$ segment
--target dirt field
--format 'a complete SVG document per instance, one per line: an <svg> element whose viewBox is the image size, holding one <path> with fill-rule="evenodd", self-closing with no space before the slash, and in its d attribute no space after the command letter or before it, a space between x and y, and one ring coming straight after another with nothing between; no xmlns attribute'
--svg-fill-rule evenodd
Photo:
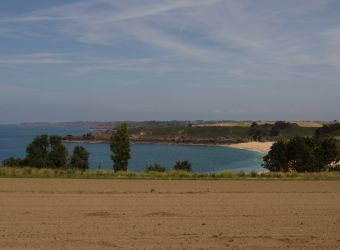
<svg viewBox="0 0 340 250"><path fill-rule="evenodd" d="M167 249L336 249L340 249L340 182L334 181L186 181L97 180L0 179L0 249Z"/></svg>

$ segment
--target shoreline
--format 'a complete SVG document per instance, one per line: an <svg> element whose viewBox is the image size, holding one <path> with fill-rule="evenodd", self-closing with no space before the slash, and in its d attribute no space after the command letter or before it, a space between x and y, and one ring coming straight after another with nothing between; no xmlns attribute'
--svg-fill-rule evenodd
<svg viewBox="0 0 340 250"><path fill-rule="evenodd" d="M227 144L223 144L201 143L180 143L152 142L130 142L133 144L154 144L171 145L192 146L208 146L213 147L211 146L220 147L226 147L252 151L264 154L268 153L270 149L274 142L257 142L253 141L251 142L233 143ZM109 141L101 140L66 140L63 142L70 143L79 143L98 144L109 144Z"/></svg>
<svg viewBox="0 0 340 250"><path fill-rule="evenodd" d="M247 142L243 143L227 144L225 144L220 146L240 149L254 151L256 152L265 154L269 152L270 149L274 142Z"/></svg>

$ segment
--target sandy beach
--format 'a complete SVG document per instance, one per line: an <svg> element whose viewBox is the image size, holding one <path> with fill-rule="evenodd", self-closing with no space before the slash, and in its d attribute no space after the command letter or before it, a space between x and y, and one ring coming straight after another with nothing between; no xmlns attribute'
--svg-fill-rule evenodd
<svg viewBox="0 0 340 250"><path fill-rule="evenodd" d="M77 180L43 179L0 179L0 249L340 249L340 182L332 181L167 181L135 180Z"/></svg>
<svg viewBox="0 0 340 250"><path fill-rule="evenodd" d="M221 145L225 147L231 147L233 148L244 149L259 152L263 153L267 153L270 149L274 142L248 142L244 143L230 144Z"/></svg>

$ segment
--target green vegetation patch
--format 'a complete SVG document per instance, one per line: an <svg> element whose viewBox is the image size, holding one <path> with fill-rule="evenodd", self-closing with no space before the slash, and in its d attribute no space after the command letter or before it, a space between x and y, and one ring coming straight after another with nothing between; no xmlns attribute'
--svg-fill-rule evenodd
<svg viewBox="0 0 340 250"><path fill-rule="evenodd" d="M197 173L178 170L179 171L161 172L132 172L122 171L116 172L107 170L85 171L74 169L66 169L32 168L26 167L22 168L4 167L0 167L0 178L54 178L77 179L127 179L136 180L140 179L161 180L340 180L340 171L329 172L309 173L304 173L290 172L286 173L278 172L267 172L263 173L253 172L248 173L242 172L238 172L206 173Z"/></svg>
<svg viewBox="0 0 340 250"><path fill-rule="evenodd" d="M165 125L161 126L146 126L130 128L129 131L130 135L139 135L161 137L180 137L178 136L197 138L216 138L220 137L229 138L239 138L248 139L253 137L251 129L249 126L187 126L180 125L176 126L170 126ZM310 137L314 135L316 128L312 127L301 127L296 124L290 123L285 123L290 125L289 126L280 128L278 129L278 133L280 137L288 139L292 138L297 135L302 136L306 136ZM272 136L273 124L265 124L257 125L256 123L256 128L257 132L263 140L273 140Z"/></svg>
<svg viewBox="0 0 340 250"><path fill-rule="evenodd" d="M143 127L133 128L129 129L129 133L133 135L133 134L140 135L140 134L144 135L160 137L172 137L181 136L190 137L205 138L214 137L214 138L218 137L233 138L243 138L248 137L249 127L240 126L228 127L211 127L207 126L207 127L201 126L203 127L175 126L149 126Z"/></svg>
<svg viewBox="0 0 340 250"><path fill-rule="evenodd" d="M281 131L280 136L281 138L290 139L294 138L295 136L312 137L314 134L316 130L316 128L312 127L301 127L295 124L290 127L286 129Z"/></svg>

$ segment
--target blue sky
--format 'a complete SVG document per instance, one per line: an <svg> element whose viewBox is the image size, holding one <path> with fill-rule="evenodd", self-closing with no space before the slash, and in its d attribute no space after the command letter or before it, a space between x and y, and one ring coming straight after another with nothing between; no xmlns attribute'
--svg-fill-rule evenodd
<svg viewBox="0 0 340 250"><path fill-rule="evenodd" d="M340 119L340 1L334 0L120 0L88 0L76 1L0 0L0 123L9 123L25 121L130 120L213 119L257 120L261 119L316 120L327 120Z"/></svg>

